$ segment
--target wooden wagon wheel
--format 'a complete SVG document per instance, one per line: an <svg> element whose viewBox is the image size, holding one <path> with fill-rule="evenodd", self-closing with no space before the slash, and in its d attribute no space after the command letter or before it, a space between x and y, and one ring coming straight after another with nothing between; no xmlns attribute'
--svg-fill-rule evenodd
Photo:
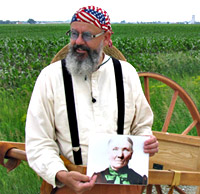
<svg viewBox="0 0 200 194"><path fill-rule="evenodd" d="M180 97L187 107L193 120L191 124L185 129L182 130L184 131L180 134L183 135L187 135L195 126L197 131L197 135L200 136L200 114L195 104L191 98L185 90L178 84L174 81L164 76L157 73L147 72L139 72L139 77L144 78L144 92L147 100L151 105L150 100L150 89L149 78L157 80L165 84L170 87L173 91L173 93L167 114L162 128L162 132L167 132L172 116L174 109L178 96ZM159 185L155 185L156 187L157 193L162 194L162 191L160 186ZM148 185L147 188L147 193L151 193L152 189L152 185ZM184 193L180 188L176 187L174 188L180 193Z"/></svg>
<svg viewBox="0 0 200 194"><path fill-rule="evenodd" d="M176 102L178 96L181 98L187 107L192 117L193 121L181 134L183 135L187 135L193 128L194 127L196 127L197 133L199 137L200 135L200 114L195 104L191 98L185 90L178 84L174 81L170 79L169 78L159 74L150 72L143 72L139 73L139 75L140 77L144 77L144 89L145 95L150 105L150 95L149 78L155 79L162 82L168 86L174 91L168 111L162 130L163 132L167 132L168 128L172 115Z"/></svg>

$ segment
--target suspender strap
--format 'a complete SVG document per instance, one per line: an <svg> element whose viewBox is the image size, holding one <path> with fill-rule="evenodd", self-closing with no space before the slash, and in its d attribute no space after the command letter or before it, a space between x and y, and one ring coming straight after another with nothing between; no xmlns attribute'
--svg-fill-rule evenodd
<svg viewBox="0 0 200 194"><path fill-rule="evenodd" d="M116 83L117 96L118 106L118 128L117 133L119 134L123 134L124 126L124 122L125 108L124 91L123 81L122 70L120 61L114 58L112 58L114 66L115 75Z"/></svg>
<svg viewBox="0 0 200 194"><path fill-rule="evenodd" d="M73 153L74 157L74 161L76 165L81 165L82 163L81 149L79 141L78 125L77 122L76 111L75 107L74 96L72 80L71 76L67 70L66 67L66 63L64 58L61 62L62 62L62 68L64 83L65 91L66 103L67 107L68 119L70 131L71 136Z"/></svg>
<svg viewBox="0 0 200 194"><path fill-rule="evenodd" d="M77 120L76 113L74 97L73 87L71 75L69 73L66 68L66 63L64 58L61 62L62 62L62 68L63 76L65 91L66 102L68 115L68 119L71 137L72 142L72 146L75 164L77 165L81 165L82 163L81 149L79 141L79 137ZM113 62L115 75L116 83L117 96L118 106L118 121L117 125L118 125L117 133L119 134L123 134L124 126L125 103L124 98L124 92L123 79L121 65L118 59L112 58Z"/></svg>

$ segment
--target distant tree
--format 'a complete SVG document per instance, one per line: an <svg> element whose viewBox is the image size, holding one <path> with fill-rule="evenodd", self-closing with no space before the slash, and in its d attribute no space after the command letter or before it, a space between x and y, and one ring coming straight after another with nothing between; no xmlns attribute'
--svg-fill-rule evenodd
<svg viewBox="0 0 200 194"><path fill-rule="evenodd" d="M15 21L5 20L7 21L0 20L0 24L16 24L16 22Z"/></svg>
<svg viewBox="0 0 200 194"><path fill-rule="evenodd" d="M31 19L30 19L26 22L30 24L35 24L37 22L35 20Z"/></svg>
<svg viewBox="0 0 200 194"><path fill-rule="evenodd" d="M119 23L124 24L127 22L124 20Z"/></svg>

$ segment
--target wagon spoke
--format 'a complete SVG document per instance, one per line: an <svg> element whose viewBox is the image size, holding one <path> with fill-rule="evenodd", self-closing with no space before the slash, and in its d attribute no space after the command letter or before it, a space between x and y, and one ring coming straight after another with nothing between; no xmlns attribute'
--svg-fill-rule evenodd
<svg viewBox="0 0 200 194"><path fill-rule="evenodd" d="M176 90L175 90L174 94L173 94L170 106L168 110L168 112L166 116L166 117L162 130L164 132L166 132L168 128L171 118L175 105L178 95L179 92Z"/></svg>
<svg viewBox="0 0 200 194"><path fill-rule="evenodd" d="M144 89L146 98L149 104L150 104L150 98L149 85L149 77L145 76L144 79Z"/></svg>
<svg viewBox="0 0 200 194"><path fill-rule="evenodd" d="M198 121L196 120L194 120L182 133L182 135L187 135L191 130L195 125L196 127L196 125Z"/></svg>
<svg viewBox="0 0 200 194"><path fill-rule="evenodd" d="M183 190L176 186L175 185L174 189L181 194L186 194Z"/></svg>
<svg viewBox="0 0 200 194"><path fill-rule="evenodd" d="M148 184L150 185L147 185L146 194L152 194L152 184Z"/></svg>
<svg viewBox="0 0 200 194"><path fill-rule="evenodd" d="M158 194L163 194L162 190L160 185L155 185L157 193Z"/></svg>

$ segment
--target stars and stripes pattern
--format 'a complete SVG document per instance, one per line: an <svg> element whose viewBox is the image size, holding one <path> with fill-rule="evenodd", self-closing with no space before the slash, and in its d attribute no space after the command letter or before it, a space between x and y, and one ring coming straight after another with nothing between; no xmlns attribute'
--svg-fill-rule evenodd
<svg viewBox="0 0 200 194"><path fill-rule="evenodd" d="M86 22L92 24L93 24L99 28L103 29L104 31L108 31L108 30L112 31L110 20L110 19L106 11L98 7L92 6L87 6L89 7L84 7L79 9L73 16L71 22L71 23L75 21L79 21Z"/></svg>

